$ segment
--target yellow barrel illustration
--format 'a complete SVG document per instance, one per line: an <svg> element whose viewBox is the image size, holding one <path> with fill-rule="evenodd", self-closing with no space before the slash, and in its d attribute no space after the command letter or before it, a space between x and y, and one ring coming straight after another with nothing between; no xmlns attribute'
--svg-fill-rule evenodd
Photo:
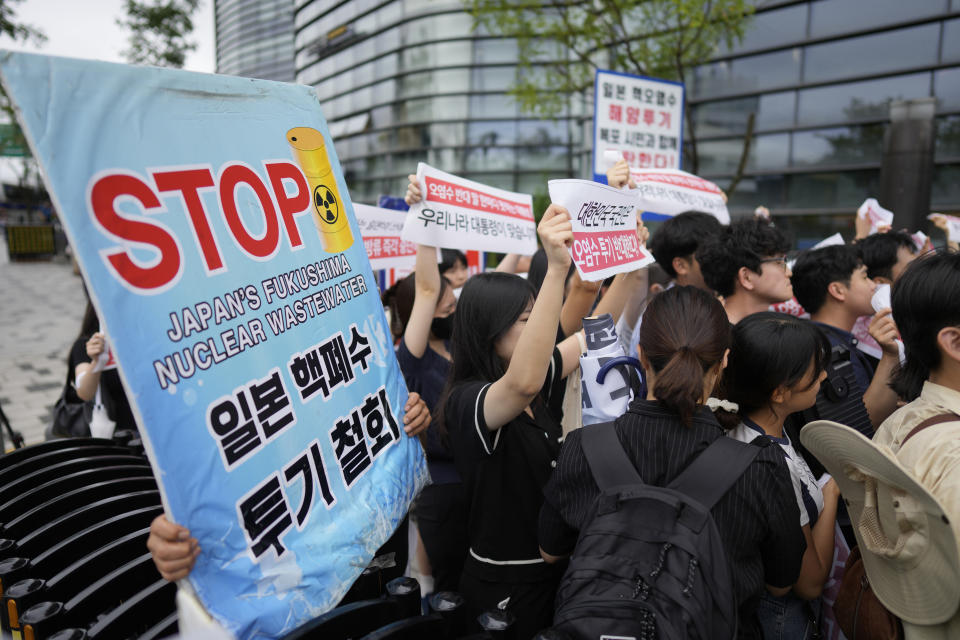
<svg viewBox="0 0 960 640"><path fill-rule="evenodd" d="M304 173L312 193L313 217L325 249L329 254L343 251L350 247L354 241L343 202L340 197L322 134L318 130L307 127L294 127L286 133L287 140L293 149L297 162Z"/></svg>

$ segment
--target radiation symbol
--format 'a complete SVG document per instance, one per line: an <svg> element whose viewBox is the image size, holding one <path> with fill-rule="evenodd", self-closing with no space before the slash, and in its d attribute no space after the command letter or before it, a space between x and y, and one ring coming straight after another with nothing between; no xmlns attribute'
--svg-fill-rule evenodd
<svg viewBox="0 0 960 640"><path fill-rule="evenodd" d="M339 204L334 194L329 188L324 185L318 185L314 191L314 203L317 211L324 222L331 225L337 222L339 215Z"/></svg>

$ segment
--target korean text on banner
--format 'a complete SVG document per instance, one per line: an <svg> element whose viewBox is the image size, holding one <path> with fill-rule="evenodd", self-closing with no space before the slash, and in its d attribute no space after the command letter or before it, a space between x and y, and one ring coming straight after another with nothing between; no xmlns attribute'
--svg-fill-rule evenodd
<svg viewBox="0 0 960 640"><path fill-rule="evenodd" d="M871 224L870 235L877 233L880 227L889 227L893 224L894 213L880 206L877 200L873 198L867 198L858 209L857 214L859 218L868 220Z"/></svg>
<svg viewBox="0 0 960 640"><path fill-rule="evenodd" d="M602 70L598 70L595 77L593 171L595 180L605 182L606 171L622 156L632 168L678 169L682 166L682 140L684 87L681 83Z"/></svg>
<svg viewBox="0 0 960 640"><path fill-rule="evenodd" d="M507 191L470 181L436 169L424 163L419 163L417 173L423 199L409 208L403 229L402 238L410 242L446 248L513 253L529 255L537 251L536 230L531 196Z"/></svg>
<svg viewBox="0 0 960 640"><path fill-rule="evenodd" d="M202 549L189 581L209 612L239 638L279 636L334 606L403 518L412 499L428 479L421 447L402 430L406 393L343 176L313 90L299 85L17 53L1 54L0 72L76 254L103 328L108 335L170 518L190 529Z"/></svg>
<svg viewBox="0 0 960 640"><path fill-rule="evenodd" d="M401 239L401 233L405 219L406 212L370 206L354 202L354 208L363 243L372 268L376 270L385 269L397 269L409 272L415 269L416 244Z"/></svg>
<svg viewBox="0 0 960 640"><path fill-rule="evenodd" d="M573 228L574 241L571 250L573 260L582 278L587 281L597 281L619 273L634 271L653 262L654 258L640 243L637 235L636 198L631 192L623 191L591 181L575 179L562 179L548 181L549 194L552 202L566 208L570 215Z"/></svg>
<svg viewBox="0 0 960 640"><path fill-rule="evenodd" d="M636 193L639 197L641 210L671 217L690 210L700 211L713 215L723 224L730 224L730 216L721 190L713 183L686 172L678 170L631 170L631 175L637 185Z"/></svg>

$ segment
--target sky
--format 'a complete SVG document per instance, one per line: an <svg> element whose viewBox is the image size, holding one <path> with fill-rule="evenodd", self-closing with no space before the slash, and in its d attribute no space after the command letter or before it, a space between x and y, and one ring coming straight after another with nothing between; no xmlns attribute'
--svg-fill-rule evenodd
<svg viewBox="0 0 960 640"><path fill-rule="evenodd" d="M41 30L48 38L43 45L17 43L5 36L0 37L0 49L36 52L60 56L95 59L116 62L124 62L121 52L127 47L127 34L115 21L123 14L124 0L25 0L11 5L15 15L15 22L33 26ZM215 69L215 34L213 14L213 0L201 0L197 14L194 18L194 30L192 40L198 44L197 49L187 56L184 68L188 70L213 73ZM20 170L21 160L0 157L0 182L15 183Z"/></svg>
<svg viewBox="0 0 960 640"><path fill-rule="evenodd" d="M10 5L15 12L16 22L29 24L42 30L48 38L43 46L17 44L6 37L0 37L0 48L39 52L53 55L123 62L121 52L127 46L127 35L115 20L123 14L124 0L26 0ZM213 0L201 0L200 7L194 19L194 30L193 39L199 47L187 57L185 69L213 73L215 66Z"/></svg>

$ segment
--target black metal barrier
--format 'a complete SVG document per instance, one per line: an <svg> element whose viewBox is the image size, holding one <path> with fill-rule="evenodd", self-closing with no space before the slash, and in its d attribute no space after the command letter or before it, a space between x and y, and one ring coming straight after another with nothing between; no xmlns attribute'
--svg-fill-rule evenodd
<svg viewBox="0 0 960 640"><path fill-rule="evenodd" d="M163 512L159 492L139 439L132 432L119 432L114 439L79 438L49 441L0 456L0 629L27 640L85 640L140 637L159 638L176 633L175 584L162 580L145 545L152 519Z"/></svg>

